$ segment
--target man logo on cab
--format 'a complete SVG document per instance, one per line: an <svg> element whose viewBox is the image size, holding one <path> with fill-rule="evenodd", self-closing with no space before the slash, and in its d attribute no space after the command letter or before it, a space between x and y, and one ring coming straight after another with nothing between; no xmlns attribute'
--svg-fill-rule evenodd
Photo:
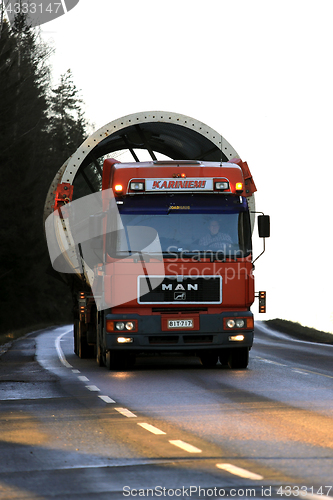
<svg viewBox="0 0 333 500"><path fill-rule="evenodd" d="M186 300L186 293L182 292L175 292L174 295L174 300Z"/></svg>

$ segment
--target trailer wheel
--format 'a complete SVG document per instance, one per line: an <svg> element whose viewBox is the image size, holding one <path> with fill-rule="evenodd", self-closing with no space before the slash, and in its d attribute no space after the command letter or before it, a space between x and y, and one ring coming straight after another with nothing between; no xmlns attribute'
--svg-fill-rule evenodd
<svg viewBox="0 0 333 500"><path fill-rule="evenodd" d="M206 368L214 368L218 361L218 354L214 352L203 352L199 355L202 365Z"/></svg>
<svg viewBox="0 0 333 500"><path fill-rule="evenodd" d="M249 359L249 348L247 347L242 347L240 348L230 349L229 357L228 360L228 364L231 369L246 369L248 365Z"/></svg>

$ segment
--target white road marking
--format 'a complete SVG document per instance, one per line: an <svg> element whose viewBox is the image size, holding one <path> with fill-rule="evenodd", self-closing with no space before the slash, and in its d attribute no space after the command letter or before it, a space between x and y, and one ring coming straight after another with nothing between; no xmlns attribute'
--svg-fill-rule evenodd
<svg viewBox="0 0 333 500"><path fill-rule="evenodd" d="M150 424L146 423L138 423L138 425L139 425L150 432L154 434L159 435L166 434L165 432L154 426Z"/></svg>
<svg viewBox="0 0 333 500"><path fill-rule="evenodd" d="M281 363L266 359L267 358L262 358L258 356L256 356L256 360L257 359L260 361L271 364L275 364L274 365L286 367L287 365Z"/></svg>
<svg viewBox="0 0 333 500"><path fill-rule="evenodd" d="M95 385L87 385L86 387L89 391L96 392L100 392L100 389Z"/></svg>
<svg viewBox="0 0 333 500"><path fill-rule="evenodd" d="M101 395L97 396L105 402L108 403L115 403L115 401L108 396Z"/></svg>
<svg viewBox="0 0 333 500"><path fill-rule="evenodd" d="M80 373L80 370L74 369L73 368L72 373L76 374Z"/></svg>
<svg viewBox="0 0 333 500"><path fill-rule="evenodd" d="M301 497L304 498L312 500L323 500L323 498L330 499L332 499L333 497L331 496L325 495L325 493L324 493L321 495L312 493L308 493L305 491L301 491L303 492L300 492ZM294 495L292 494L294 493L289 490L282 490L282 492L281 493L286 495L287 496Z"/></svg>
<svg viewBox="0 0 333 500"><path fill-rule="evenodd" d="M332 499L332 496L325 495L324 493L321 495L302 492L301 495L304 498L312 500L323 500L324 498L327 499ZM290 491L286 490L281 491L288 496L290 495Z"/></svg>
<svg viewBox="0 0 333 500"><path fill-rule="evenodd" d="M309 370L299 370L299 373L308 374L312 374L328 378L333 379L333 376L327 375L320 373ZM297 371L295 368L294 371Z"/></svg>
<svg viewBox="0 0 333 500"><path fill-rule="evenodd" d="M294 372L303 374L308 375L308 374L312 374L328 378L333 379L333 376L327 375L322 373L316 372L309 370L293 368L285 364L283 364L270 360L256 356L255 359L259 360L259 361L280 366L287 367L291 368ZM312 342L307 342L310 343Z"/></svg>
<svg viewBox="0 0 333 500"><path fill-rule="evenodd" d="M302 374L304 375L308 375L310 374L305 371L297 370L298 369L293 369L293 372L296 373Z"/></svg>
<svg viewBox="0 0 333 500"><path fill-rule="evenodd" d="M78 376L78 379L83 382L87 382L90 380L85 376Z"/></svg>
<svg viewBox="0 0 333 500"><path fill-rule="evenodd" d="M66 359L62 350L60 346L60 341L64 335L65 335L71 332L71 330L70 330L66 332L57 337L55 341L55 345L57 352L59 358L62 364L67 368L73 368L72 365L70 365Z"/></svg>
<svg viewBox="0 0 333 500"><path fill-rule="evenodd" d="M137 417L136 415L129 410L125 408L116 408L114 409L123 415L130 418L133 417Z"/></svg>
<svg viewBox="0 0 333 500"><path fill-rule="evenodd" d="M260 480L265 479L261 475L253 473L245 469L236 466L232 464L224 463L222 464L216 464L216 467L220 469L224 470L230 473L238 476L244 478L255 480Z"/></svg>
<svg viewBox="0 0 333 500"><path fill-rule="evenodd" d="M202 451L202 450L196 447L181 440L169 440L170 443L190 453L201 453Z"/></svg>

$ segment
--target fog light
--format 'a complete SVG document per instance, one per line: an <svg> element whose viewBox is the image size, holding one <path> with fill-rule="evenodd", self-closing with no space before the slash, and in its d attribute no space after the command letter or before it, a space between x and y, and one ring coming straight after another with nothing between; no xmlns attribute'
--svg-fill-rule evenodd
<svg viewBox="0 0 333 500"><path fill-rule="evenodd" d="M226 324L228 327L229 328L234 328L235 326L235 321L232 319L228 319L230 320L227 320Z"/></svg>
<svg viewBox="0 0 333 500"><path fill-rule="evenodd" d="M243 319L237 319L236 322L236 327L239 328L244 328L245 326L245 320Z"/></svg>
<svg viewBox="0 0 333 500"><path fill-rule="evenodd" d="M133 342L133 338L123 337L118 337L117 339L117 343L121 343L122 344L127 343L131 343Z"/></svg>
<svg viewBox="0 0 333 500"><path fill-rule="evenodd" d="M243 341L245 339L244 335L240 335L242 334L239 335L229 336L229 341Z"/></svg>
<svg viewBox="0 0 333 500"><path fill-rule="evenodd" d="M124 330L125 328L125 324L122 322L117 322L116 325L116 329L119 330Z"/></svg>

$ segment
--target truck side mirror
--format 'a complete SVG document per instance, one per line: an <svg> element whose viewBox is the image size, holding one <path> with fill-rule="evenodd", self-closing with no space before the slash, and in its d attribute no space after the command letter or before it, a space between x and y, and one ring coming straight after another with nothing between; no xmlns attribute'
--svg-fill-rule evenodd
<svg viewBox="0 0 333 500"><path fill-rule="evenodd" d="M259 215L258 218L258 227L259 237L264 238L269 237L270 235L270 217L267 215Z"/></svg>

